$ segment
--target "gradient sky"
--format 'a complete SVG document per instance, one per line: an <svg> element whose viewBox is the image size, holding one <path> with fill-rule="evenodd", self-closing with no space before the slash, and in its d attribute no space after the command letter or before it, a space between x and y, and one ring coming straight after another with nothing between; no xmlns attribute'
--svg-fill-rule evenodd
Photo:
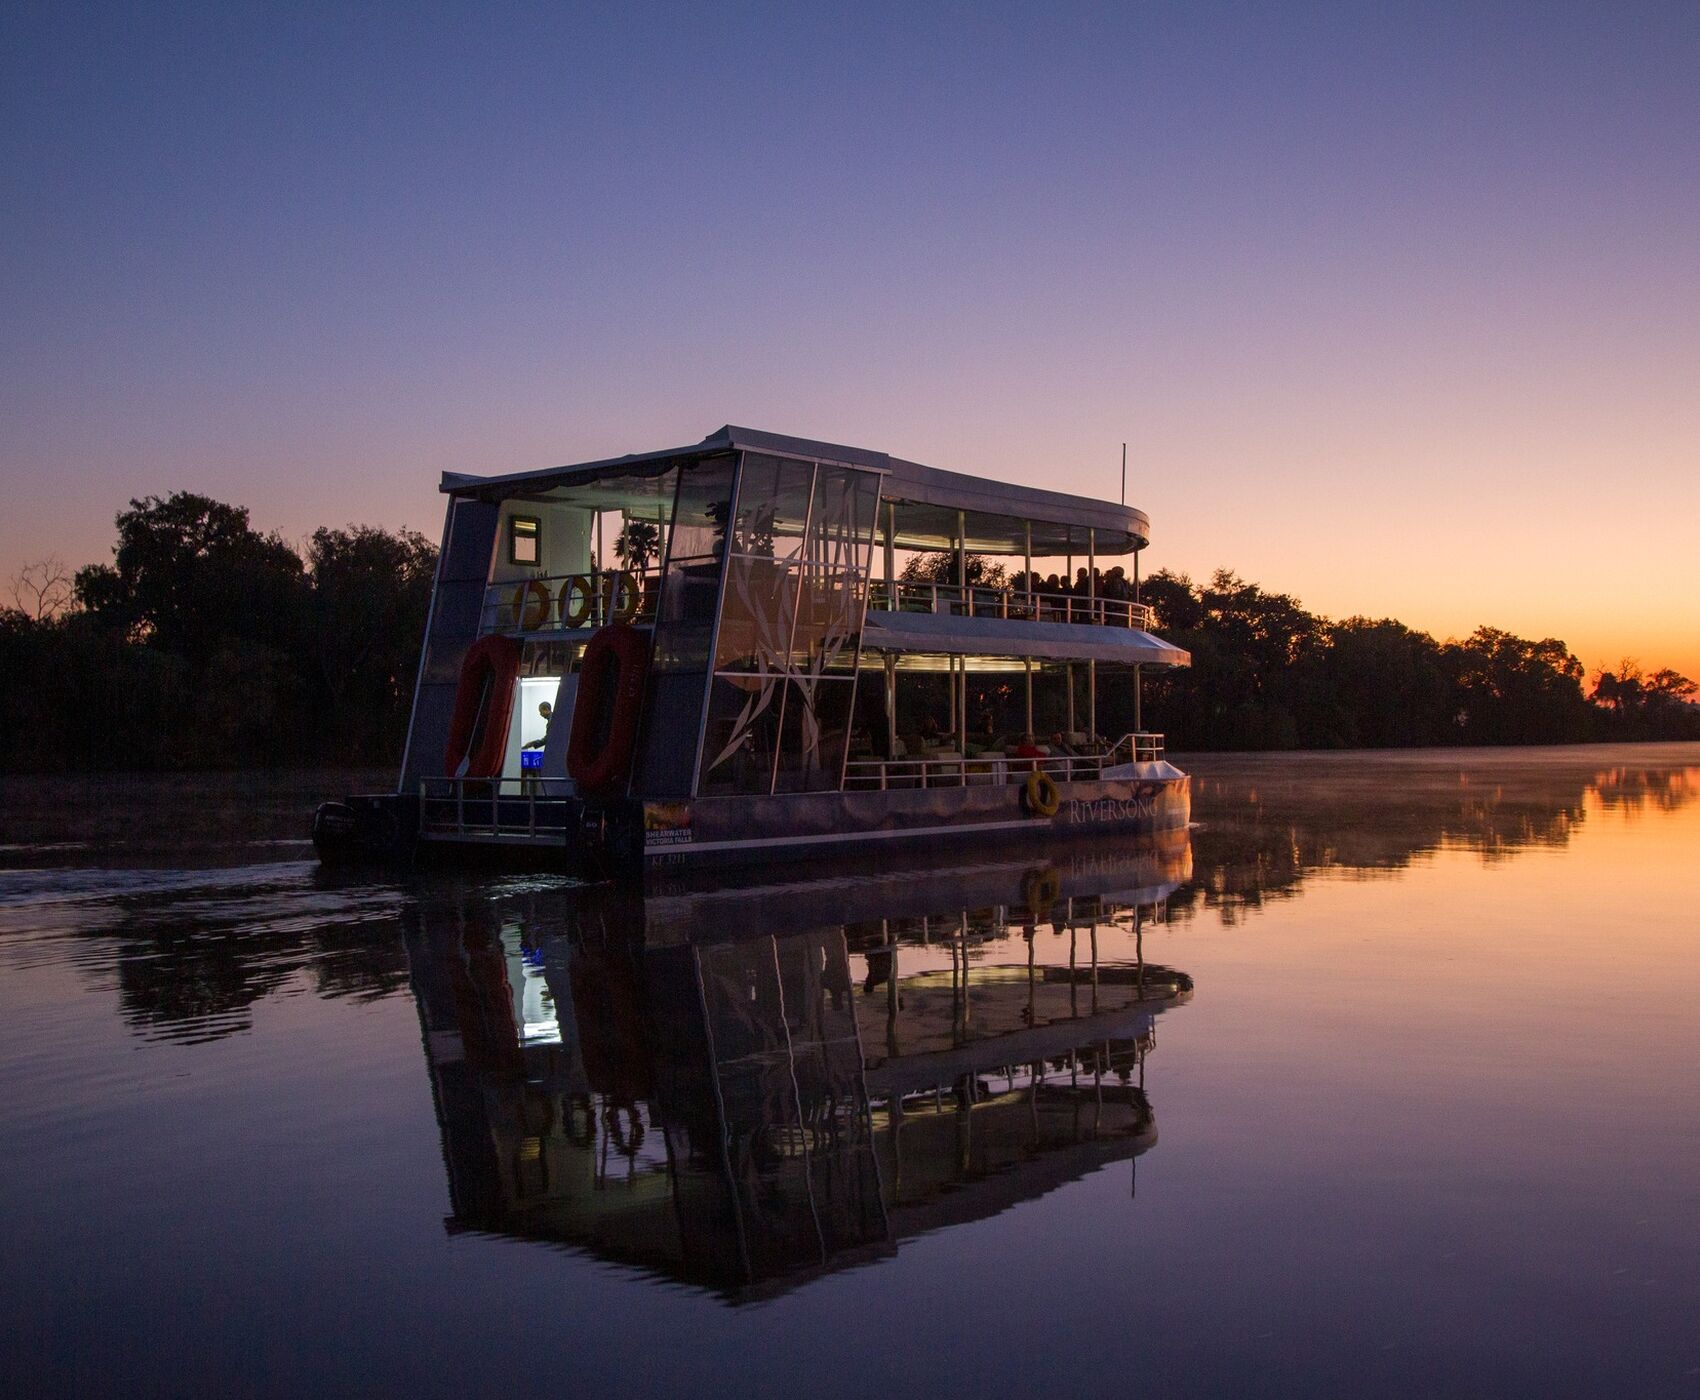
<svg viewBox="0 0 1700 1400"><path fill-rule="evenodd" d="M251 506L256 525L298 538L320 522L441 527L440 470L505 471L690 442L728 421L890 451L945 467L1114 498L1125 439L1132 499L1154 519L1147 569L1230 567L1330 615L1392 615L1445 637L1484 623L1569 641L1591 668L1623 656L1700 671L1700 4L1252 4L728 6L9 4L0 17L0 570L53 551L75 564L108 556L112 516L130 496L188 487Z"/></svg>

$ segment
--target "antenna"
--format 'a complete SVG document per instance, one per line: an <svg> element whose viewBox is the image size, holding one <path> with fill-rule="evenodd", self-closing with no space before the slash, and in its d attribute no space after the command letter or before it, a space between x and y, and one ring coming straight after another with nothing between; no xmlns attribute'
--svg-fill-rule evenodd
<svg viewBox="0 0 1700 1400"><path fill-rule="evenodd" d="M1124 441L1122 446L1121 481L1121 493L1120 502L1125 506L1126 491L1127 445Z"/></svg>

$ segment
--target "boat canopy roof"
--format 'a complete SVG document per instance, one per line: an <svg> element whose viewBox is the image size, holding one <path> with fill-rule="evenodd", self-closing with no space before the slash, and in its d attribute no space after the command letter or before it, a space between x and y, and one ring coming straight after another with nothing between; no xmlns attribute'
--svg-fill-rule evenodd
<svg viewBox="0 0 1700 1400"><path fill-rule="evenodd" d="M1069 625L1063 623L974 618L945 613L934 614L870 609L865 614L863 647L872 650L933 654L1138 664L1153 670L1190 665L1190 653L1142 630L1131 628Z"/></svg>
<svg viewBox="0 0 1700 1400"><path fill-rule="evenodd" d="M861 467L882 474L882 533L888 502L897 549L942 550L956 547L959 519L968 552L1021 556L1030 548L1034 558L1087 554L1089 537L1097 557L1125 555L1149 543L1149 520L1144 513L1128 506L929 467L880 452L727 425L690 446L496 476L444 472L440 490L453 495L544 497L554 488L571 487L577 494L592 483L605 483L609 499L596 503L608 509L620 507L629 493L634 505L653 500L653 490L641 484L687 461L736 450Z"/></svg>

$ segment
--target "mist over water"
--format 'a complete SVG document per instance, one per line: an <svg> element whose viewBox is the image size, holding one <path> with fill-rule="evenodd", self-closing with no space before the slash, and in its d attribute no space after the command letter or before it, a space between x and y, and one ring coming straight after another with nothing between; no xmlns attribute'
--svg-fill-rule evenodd
<svg viewBox="0 0 1700 1400"><path fill-rule="evenodd" d="M67 793L59 780L6 778L0 788L0 1239L0 1385L17 1394L610 1392L750 1395L1223 1393L1692 1394L1700 1387L1700 1171L1700 932L1693 856L1700 848L1700 746L1198 757L1190 838L948 853L901 870L784 868L761 890L667 890L644 901L550 876L330 874L303 841L312 801L347 787L347 776L148 778Z"/></svg>

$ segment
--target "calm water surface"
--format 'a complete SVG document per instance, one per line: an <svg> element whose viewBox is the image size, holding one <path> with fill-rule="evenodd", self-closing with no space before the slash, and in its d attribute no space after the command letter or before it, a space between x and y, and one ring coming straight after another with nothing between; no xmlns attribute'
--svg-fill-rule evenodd
<svg viewBox="0 0 1700 1400"><path fill-rule="evenodd" d="M1191 840L980 852L895 872L812 870L762 890L669 892L641 902L546 877L349 878L319 871L301 837L305 810L347 779L140 781L86 792L72 821L58 785L6 779L0 794L0 1380L6 1394L957 1394L1700 1394L1700 745L1500 753L1200 758Z"/></svg>

